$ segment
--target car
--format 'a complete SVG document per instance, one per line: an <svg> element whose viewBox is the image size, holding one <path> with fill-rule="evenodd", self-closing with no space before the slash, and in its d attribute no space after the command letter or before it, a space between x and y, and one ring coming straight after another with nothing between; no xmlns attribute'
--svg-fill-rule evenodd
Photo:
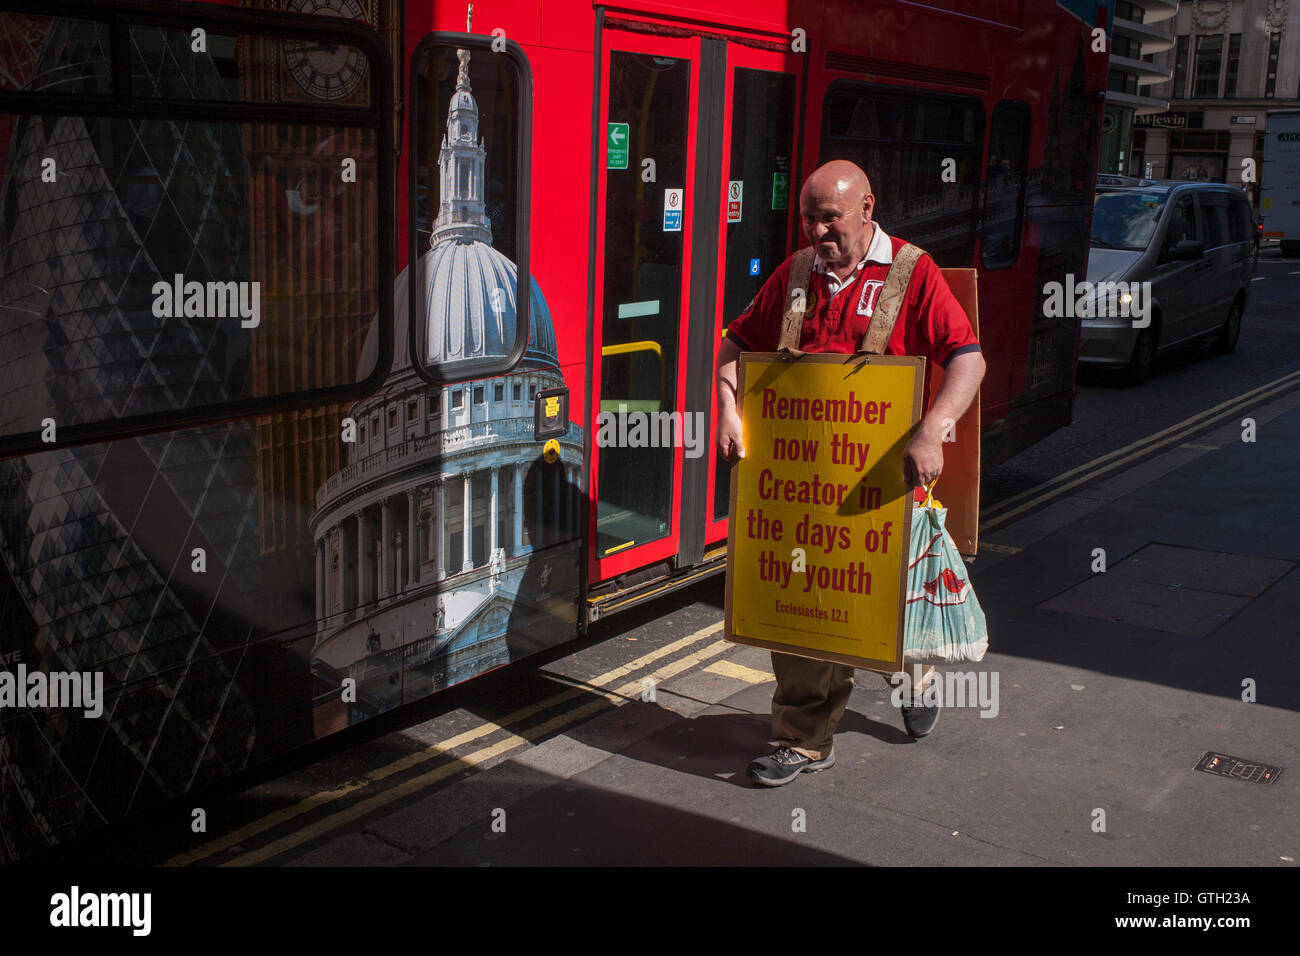
<svg viewBox="0 0 1300 956"><path fill-rule="evenodd" d="M1080 365L1121 370L1136 385L1148 379L1157 353L1208 336L1218 352L1230 352L1236 347L1258 253L1257 234L1247 195L1241 189L1218 183L1162 180L1098 191L1095 197L1087 275L1091 295L1080 295Z"/></svg>

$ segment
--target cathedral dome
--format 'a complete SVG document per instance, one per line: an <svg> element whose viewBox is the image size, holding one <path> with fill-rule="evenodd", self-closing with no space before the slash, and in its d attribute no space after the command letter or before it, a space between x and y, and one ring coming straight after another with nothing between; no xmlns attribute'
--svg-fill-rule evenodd
<svg viewBox="0 0 1300 956"><path fill-rule="evenodd" d="M419 269L425 285L425 332L431 347L425 358L427 365L466 359L504 357L512 350L517 319L516 304L516 265L492 247L481 242L451 242L441 243L422 257ZM550 312L538 283L530 277L531 296L528 344L517 370L545 367L559 369L555 332ZM407 273L405 268L394 285L394 355L390 379L412 370L408 326L409 307ZM372 325L365 339L359 367L363 375L375 365L377 350L376 325ZM493 292L501 288L499 315L493 308Z"/></svg>
<svg viewBox="0 0 1300 956"><path fill-rule="evenodd" d="M515 264L489 244L476 241L445 240L436 244L420 263L424 274L428 364L507 355L513 346L517 321L517 270ZM554 328L539 286L531 279L529 338L525 361L558 367Z"/></svg>

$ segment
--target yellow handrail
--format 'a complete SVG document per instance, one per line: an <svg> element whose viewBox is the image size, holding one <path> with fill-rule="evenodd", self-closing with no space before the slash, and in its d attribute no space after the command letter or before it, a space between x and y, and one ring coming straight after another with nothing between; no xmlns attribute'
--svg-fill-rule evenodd
<svg viewBox="0 0 1300 956"><path fill-rule="evenodd" d="M637 341L603 346L601 352L603 358L608 356L648 351L655 353L660 367L660 385L659 402L663 402L666 389L666 367L664 363L662 348L658 342L651 340Z"/></svg>

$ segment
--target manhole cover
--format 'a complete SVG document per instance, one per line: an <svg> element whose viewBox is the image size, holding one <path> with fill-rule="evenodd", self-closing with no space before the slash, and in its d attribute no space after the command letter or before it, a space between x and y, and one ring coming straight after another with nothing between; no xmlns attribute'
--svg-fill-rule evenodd
<svg viewBox="0 0 1300 956"><path fill-rule="evenodd" d="M1273 783L1281 773L1282 768L1211 751L1204 754L1194 769L1212 774L1266 784Z"/></svg>

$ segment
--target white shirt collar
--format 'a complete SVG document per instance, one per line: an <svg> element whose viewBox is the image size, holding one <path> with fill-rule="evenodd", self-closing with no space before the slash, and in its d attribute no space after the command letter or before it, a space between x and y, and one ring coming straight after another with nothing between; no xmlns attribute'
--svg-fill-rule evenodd
<svg viewBox="0 0 1300 956"><path fill-rule="evenodd" d="M874 234L866 254L856 267L855 272L861 270L868 261L888 265L892 264L893 258L892 246L890 238L876 221ZM813 266L814 270L834 277L827 269L824 261L819 255L815 253Z"/></svg>

